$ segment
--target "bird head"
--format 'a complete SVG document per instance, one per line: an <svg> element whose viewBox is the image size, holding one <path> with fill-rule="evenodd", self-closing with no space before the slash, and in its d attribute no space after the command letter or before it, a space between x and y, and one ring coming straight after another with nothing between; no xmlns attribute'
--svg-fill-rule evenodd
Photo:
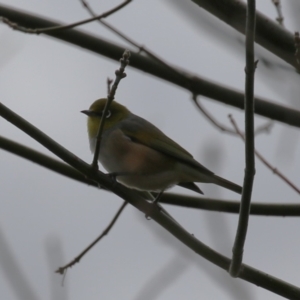
<svg viewBox="0 0 300 300"><path fill-rule="evenodd" d="M103 98L97 100L92 104L88 110L80 111L88 116L88 131L90 138L96 137L101 121L103 117L103 113L107 99ZM114 101L113 101L110 106L106 114L106 118L104 126L104 131L114 126L119 122L126 118L131 112L124 106Z"/></svg>

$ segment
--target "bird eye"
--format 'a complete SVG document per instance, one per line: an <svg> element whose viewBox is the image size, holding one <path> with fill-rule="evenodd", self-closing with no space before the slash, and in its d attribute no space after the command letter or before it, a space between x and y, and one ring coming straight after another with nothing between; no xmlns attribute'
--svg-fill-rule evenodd
<svg viewBox="0 0 300 300"><path fill-rule="evenodd" d="M106 114L106 118L109 118L111 115L111 111L109 109ZM102 114L103 116L103 111Z"/></svg>

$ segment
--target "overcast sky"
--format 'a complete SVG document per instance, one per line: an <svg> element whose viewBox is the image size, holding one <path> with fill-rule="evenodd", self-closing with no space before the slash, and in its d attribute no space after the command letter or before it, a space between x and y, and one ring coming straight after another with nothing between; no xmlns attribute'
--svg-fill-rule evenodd
<svg viewBox="0 0 300 300"><path fill-rule="evenodd" d="M238 279L233 279L224 271L206 261L189 250L153 221L147 219L133 207L128 206L109 235L85 256L81 262L68 271L62 288L62 276L53 273L60 266L70 261L98 235L110 221L122 202L117 196L70 180L0 149L0 287L0 299L19 300L14 285L23 286L13 270L25 280L22 292L29 299L90 299L128 299L132 300L159 299L226 299L266 300L283 299L277 295ZM94 100L106 95L106 78L114 76L119 63L74 46L42 35L34 36L14 31L0 23L0 101L43 131L52 138L87 162L92 160L86 132L86 117L79 112L88 108ZM136 41L150 49L168 62L212 81L240 90L244 89L244 63L243 37L221 22L186 0L191 9L184 11L172 1L137 0L107 20ZM242 185L244 172L244 145L239 138L222 133L211 125L194 106L187 91L128 66L127 76L118 88L116 99L132 111L153 123L188 150L200 162L221 176ZM295 285L300 285L300 240L294 233L300 225L300 218L251 217L245 248L244 260L247 264ZM237 215L217 213L165 206L181 225L209 246L230 257L237 224ZM275 166L300 187L299 174L300 160L297 129L276 123L270 134L262 134L256 137L256 148ZM298 77L291 71L272 72L259 63L256 75L255 94L281 104L299 109ZM79 1L2 0L1 3L65 23L77 21L89 17ZM254 202L299 203L299 197L295 192L258 161L252 198ZM244 112L202 97L205 107L221 122L229 126L228 114L232 114L242 128ZM0 118L0 134L54 157L50 152L5 120ZM80 26L80 29L108 39L128 48L133 49L97 23ZM236 194L214 186L199 184L206 196L235 200L240 200ZM282 1L286 27L293 32L299 28L293 15L293 1ZM276 12L271 0L260 0L257 7L271 19L276 19ZM90 5L99 13L117 5L117 1L91 1ZM221 25L222 35L217 34L208 21ZM266 118L256 117L256 125L267 123ZM202 23L193 19L192 12L199 13ZM173 192L188 193L184 188L173 188ZM259 54L269 54L258 48ZM10 262L10 258L16 263L19 269ZM282 61L269 57L285 66Z"/></svg>

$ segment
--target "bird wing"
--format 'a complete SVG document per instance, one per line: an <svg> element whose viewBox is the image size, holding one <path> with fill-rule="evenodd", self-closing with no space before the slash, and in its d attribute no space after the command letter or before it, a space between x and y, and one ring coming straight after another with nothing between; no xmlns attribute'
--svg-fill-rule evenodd
<svg viewBox="0 0 300 300"><path fill-rule="evenodd" d="M132 114L125 120L121 121L118 125L119 129L129 138L134 142L147 146L168 156L172 157L193 167L197 169L201 172L208 175L212 175L213 173L195 160L192 155L183 148L178 144L168 137L165 134L152 124L144 119Z"/></svg>

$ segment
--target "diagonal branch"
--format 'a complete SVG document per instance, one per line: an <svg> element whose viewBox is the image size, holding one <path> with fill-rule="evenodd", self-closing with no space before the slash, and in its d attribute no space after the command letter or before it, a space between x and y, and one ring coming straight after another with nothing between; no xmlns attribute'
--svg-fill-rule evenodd
<svg viewBox="0 0 300 300"><path fill-rule="evenodd" d="M44 28L37 28L35 29L31 28L27 28L23 26L19 26L16 22L11 22L8 18L2 17L0 17L0 21L1 21L6 24L13 29L16 30L26 33L33 34L38 34L50 32L50 31L63 30L74 28L79 26L85 24L108 17L109 16L121 9L132 1L133 0L127 0L122 3L114 8L104 13L85 20L76 22L71 24L65 25L52 26Z"/></svg>
<svg viewBox="0 0 300 300"><path fill-rule="evenodd" d="M131 66L165 80L188 90L193 94L202 95L228 105L230 105L244 110L244 93L207 80L182 69L176 68L179 71L175 73L163 65L133 51L131 51ZM48 32L47 35L57 38L118 61L124 50L124 47L118 46L104 40L78 30L72 29L65 31L56 31ZM262 98L255 97L255 113L262 116L288 124L293 126L300 127L300 111L276 104ZM52 21L0 5L0 15L7 17L12 21L17 22L22 26L31 27L43 27L58 26L59 24ZM294 57L295 48L293 47L292 57Z"/></svg>
<svg viewBox="0 0 300 300"><path fill-rule="evenodd" d="M99 236L87 247L78 255L70 262L62 267L59 267L56 271L56 273L62 274L62 275L66 273L67 269L68 269L72 267L77 263L79 263L83 256L101 240L104 236L108 234L118 219L122 212L125 208L127 206L128 202L124 201L120 208L119 208L117 212L111 221L101 234L100 236Z"/></svg>
<svg viewBox="0 0 300 300"><path fill-rule="evenodd" d="M0 103L0 115L23 131L44 146L49 150L76 169L105 187L110 190L113 190L115 194L127 201L145 214L151 212L150 218L155 221L163 227L184 244L201 256L225 270L228 270L230 263L230 259L212 249L197 239L183 228L175 221L166 214L158 207L149 203L145 200L137 193L127 189L99 171L95 171L91 166L80 159L57 143L35 127ZM249 266L243 264L238 277L289 299L300 299L300 288L290 284L270 275Z"/></svg>
<svg viewBox="0 0 300 300"><path fill-rule="evenodd" d="M273 173L277 175L293 189L299 194L300 194L300 189L293 183L284 175L275 167L270 164L257 150L255 150L255 154L258 159L270 169ZM245 138L243 134L238 127L235 121L231 115L229 115L229 118L238 135L244 140L245 140Z"/></svg>
<svg viewBox="0 0 300 300"><path fill-rule="evenodd" d="M0 136L0 148L19 156L59 174L82 183L98 188L99 184L95 181L89 179L72 167L64 163L37 151L13 141ZM225 200L191 196L174 194L175 193L164 193L161 199L161 203L183 207L228 213L239 213L240 202L238 201ZM289 204L285 203L281 204L269 203L255 203L251 202L250 214L261 216L281 216L289 217L300 216L300 204ZM102 184L101 188L106 189Z"/></svg>
<svg viewBox="0 0 300 300"><path fill-rule="evenodd" d="M256 33L255 42L276 55L297 69L298 67L293 54L295 50L293 42L293 34L278 24L261 13L257 11L256 14ZM203 8L239 32L243 34L245 33L246 7L246 2L239 0L222 0L221 4L219 0L191 0L197 5Z"/></svg>
<svg viewBox="0 0 300 300"><path fill-rule="evenodd" d="M212 124L223 132L237 136L239 134L234 130L230 128L225 125L221 124L216 118L214 118L212 114L211 114L206 110L198 99L197 95L193 95L192 98L193 101L197 107L201 112ZM263 125L258 126L255 130L255 135L266 132L267 133L269 133L273 125L273 121L269 121L269 122Z"/></svg>
<svg viewBox="0 0 300 300"><path fill-rule="evenodd" d="M182 75L180 70L175 68L167 63L156 55L151 51L149 50L144 46L137 43L131 38L127 36L119 30L111 25L107 22L99 18L98 22L100 23L108 29L124 40L131 45L135 47L139 50L139 53L144 53L150 58L157 62L159 64L169 69L169 70L174 73L178 73L181 77ZM96 14L85 0L80 0L83 5L88 11L91 15L95 17L97 15Z"/></svg>
<svg viewBox="0 0 300 300"><path fill-rule="evenodd" d="M102 116L97 135L96 140L96 146L93 159L92 165L93 167L98 169L98 163L97 163L100 150L102 134L103 131L106 118L105 117L114 98L116 91L121 80L126 77L125 69L128 64L129 64L130 52L127 50L125 50L121 59L120 60L121 65L119 69L115 72L116 77L114 82L110 88L109 82L108 80L109 89L108 87L109 92L107 96L107 100L104 108Z"/></svg>

